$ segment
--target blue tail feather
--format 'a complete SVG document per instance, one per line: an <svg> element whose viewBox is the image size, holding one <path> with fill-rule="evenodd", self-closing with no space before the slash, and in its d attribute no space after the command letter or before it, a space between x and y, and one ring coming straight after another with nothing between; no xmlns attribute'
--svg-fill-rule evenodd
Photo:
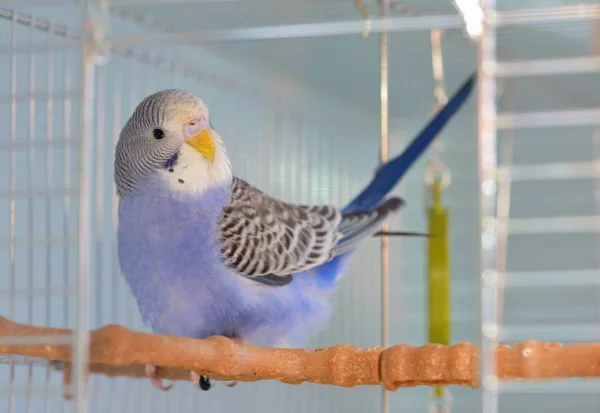
<svg viewBox="0 0 600 413"><path fill-rule="evenodd" d="M374 208L381 202L428 147L447 123L461 107L470 95L474 87L476 76L474 72L455 94L422 131L413 140L403 153L380 167L368 186L345 207L341 212L346 213Z"/></svg>

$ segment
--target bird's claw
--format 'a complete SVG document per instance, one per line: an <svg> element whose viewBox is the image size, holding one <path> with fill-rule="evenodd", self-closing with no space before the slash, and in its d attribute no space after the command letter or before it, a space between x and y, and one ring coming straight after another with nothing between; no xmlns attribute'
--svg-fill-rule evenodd
<svg viewBox="0 0 600 413"><path fill-rule="evenodd" d="M194 385L204 391L208 391L213 386L208 376L209 375L199 375L191 370L190 375L190 379Z"/></svg>
<svg viewBox="0 0 600 413"><path fill-rule="evenodd" d="M210 390L214 385L210 380L209 375L199 375L191 370L190 375L190 379L194 385L204 391ZM231 388L237 385L239 381L232 381L234 382L227 383L226 386Z"/></svg>
<svg viewBox="0 0 600 413"><path fill-rule="evenodd" d="M164 386L162 383L162 379L158 378L156 375L157 368L153 365L146 365L145 368L146 375L148 376L152 385L156 388L162 391L167 391L171 390L174 385L174 383L173 383L168 386Z"/></svg>

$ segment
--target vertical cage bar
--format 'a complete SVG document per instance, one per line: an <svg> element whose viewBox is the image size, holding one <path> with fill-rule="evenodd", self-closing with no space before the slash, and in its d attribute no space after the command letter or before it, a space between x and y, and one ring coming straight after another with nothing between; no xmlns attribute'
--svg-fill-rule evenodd
<svg viewBox="0 0 600 413"><path fill-rule="evenodd" d="M495 269L496 297L496 322L499 327L503 324L504 292L505 278L507 265L508 253L508 227L510 215L511 203L512 177L509 173L501 174L497 173L496 216L496 224L495 226L497 239ZM514 130L509 130L504 133L503 138L497 147L499 155L497 162L499 166L497 171L504 169L508 170L512 167L514 155L516 134ZM516 97L512 84L507 84L504 92L505 96L505 106L516 108Z"/></svg>
<svg viewBox="0 0 600 413"><path fill-rule="evenodd" d="M105 133L105 118L104 114L106 87L105 76L106 70L105 66L98 69L97 77L98 85L93 85L97 94L95 106L96 106L96 137L95 141L96 145L95 153L96 167L96 193L100 195L96 198L96 212L95 221L96 233L95 248L96 252L95 267L96 281L95 302L96 306L95 311L95 325L100 326L103 321L103 302L102 298L103 284L103 250L104 206L104 163L105 151L104 147Z"/></svg>
<svg viewBox="0 0 600 413"><path fill-rule="evenodd" d="M104 227L104 171L105 153L104 146L105 134L104 129L106 121L104 114L105 100L105 79L106 67L99 67L97 75L97 85L95 85L97 97L95 105L96 117L95 159L96 167L96 187L95 192L97 195L95 201L96 208L95 223L95 232L96 238L94 243L95 253L95 312L95 328L99 326L103 323L103 287L104 274L103 255L104 247L103 243ZM102 380L96 380L93 392L93 399L91 403L93 411L98 411L102 385Z"/></svg>
<svg viewBox="0 0 600 413"><path fill-rule="evenodd" d="M28 279L27 288L28 292L27 303L27 319L29 324L33 324L33 300L34 278L34 228L35 224L34 220L33 203L34 199L33 186L35 154L34 150L35 128L35 51L34 53L36 22L32 16L29 27L29 61L28 92L29 96L28 109L28 182L27 206L28 214L28 233L29 237L28 254ZM33 365L29 361L27 372L27 403L26 411L30 413L31 409L31 405L33 378Z"/></svg>
<svg viewBox="0 0 600 413"><path fill-rule="evenodd" d="M15 230L15 215L16 207L15 203L16 179L16 153L15 149L16 139L16 102L15 98L17 83L17 55L15 51L16 47L16 16L13 11L11 23L11 37L10 70L11 81L10 92L11 96L10 113L10 141L11 145L10 156L10 208L9 217L10 249L9 292L10 296L9 301L9 319L15 320L15 311L16 305L15 301L16 289L16 272L15 251L16 247L15 242L16 235ZM14 391L15 371L15 365L11 358L9 385L8 408L8 413L14 413L15 403Z"/></svg>
<svg viewBox="0 0 600 413"><path fill-rule="evenodd" d="M380 35L381 73L381 88L380 92L381 104L381 139L380 143L381 157L381 164L387 162L388 156L388 131L389 127L388 110L388 34L386 24L389 11L389 0L381 0L380 5L380 13L384 26ZM383 236L381 240L381 319L382 336L381 339L383 348L387 348L389 339L389 237ZM382 386L382 413L388 413L390 409L390 396L386 389ZM388 232L388 223L382 223L382 231Z"/></svg>
<svg viewBox="0 0 600 413"><path fill-rule="evenodd" d="M111 207L112 235L111 239L112 243L111 266L111 296L113 301L111 305L110 322L115 323L120 321L119 316L122 312L122 308L119 297L119 279L120 271L117 254L117 242L116 231L118 219L118 199L116 193L115 185L113 184L113 188L111 202ZM113 81L111 106L112 108L111 118L112 149L116 146L120 130L121 121L123 93L117 92L123 90L122 71L123 66L121 57L115 57L113 60L114 64L112 72ZM117 380L113 379L109 381L108 391L110 395L115 395L117 391ZM116 397L110 397L108 408L111 412L116 411L117 402Z"/></svg>
<svg viewBox="0 0 600 413"><path fill-rule="evenodd" d="M53 118L54 114L53 109L53 99L52 95L54 87L54 52L53 27L49 22L46 48L48 48L46 74L46 88L47 92L46 107L46 142L47 146L46 151L46 188L51 188L53 180L53 152L52 148L53 132ZM46 246L46 310L46 325L51 325L52 319L51 291L52 281L52 249L49 241ZM45 213L46 226L45 230L46 238L49 240L52 235L51 196L47 195L45 200L46 204ZM44 383L44 413L49 413L49 392L51 372L51 367L47 365ZM69 294L65 290L65 295Z"/></svg>
<svg viewBox="0 0 600 413"><path fill-rule="evenodd" d="M497 343L498 328L497 323L497 290L495 261L496 253L496 235L494 221L496 206L496 174L497 166L496 125L496 92L495 77L496 55L496 34L493 19L495 15L495 0L480 0L484 15L483 28L479 43L478 82L478 149L480 196L480 282L481 354L480 358L481 404L483 413L498 413L498 383L496 367L495 347Z"/></svg>
<svg viewBox="0 0 600 413"><path fill-rule="evenodd" d="M600 173L600 128L594 128L592 137L594 156L594 168L596 169L596 173ZM600 216L600 180L597 175L594 180L594 197L596 214ZM596 240L596 267L600 269L600 232L597 232L595 236ZM600 288L597 288L598 299L596 309L596 317L597 323L600 323ZM598 31L599 36L598 41L600 48L600 28ZM600 27L600 20L598 20L597 26Z"/></svg>
<svg viewBox="0 0 600 413"><path fill-rule="evenodd" d="M66 144L64 148L64 164L63 185L65 192L63 199L62 235L64 239L69 239L71 236L69 229L69 219L71 207L71 194L66 189L71 189L71 146ZM73 139L71 124L72 108L72 99L70 95L66 95L64 101L64 115L63 119L65 140L67 142ZM65 243L63 247L63 288L67 291L71 285L70 274L70 243ZM64 90L72 90L72 64L71 53L64 54L64 74L63 78L64 86ZM66 328L70 327L69 309L71 298L71 294L66 294L63 303L63 327Z"/></svg>
<svg viewBox="0 0 600 413"><path fill-rule="evenodd" d="M89 281L91 269L90 254L91 211L92 143L92 129L94 113L93 107L95 86L94 47L89 1L84 1L81 7L81 17L84 24L84 30L81 42L80 115L80 145L78 157L79 174L78 195L78 235L77 264L77 301L76 328L74 336L74 377L73 381L75 393L74 397L75 412L80 413L85 413L87 408L87 363L89 356L89 324L88 315L89 293Z"/></svg>
<svg viewBox="0 0 600 413"><path fill-rule="evenodd" d="M71 146L65 143L64 152L64 162L63 185L65 192L63 199L62 235L65 240L71 238L69 220L71 212L71 195L66 189L71 187ZM69 94L65 95L64 104L63 124L65 140L67 142L73 139L71 124L72 108L72 96ZM62 279L64 291L68 291L71 285L70 270L71 243L64 243L62 255L63 269L63 274ZM64 72L63 79L65 92L72 90L72 61L71 52L64 54ZM63 327L66 328L70 327L69 309L72 298L70 292L64 295L62 312L63 316ZM62 411L67 412L67 402L63 397L62 402Z"/></svg>

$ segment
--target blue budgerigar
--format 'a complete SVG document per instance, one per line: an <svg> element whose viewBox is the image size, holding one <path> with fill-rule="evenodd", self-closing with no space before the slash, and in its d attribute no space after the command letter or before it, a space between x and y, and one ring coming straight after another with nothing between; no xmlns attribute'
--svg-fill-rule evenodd
<svg viewBox="0 0 600 413"><path fill-rule="evenodd" d="M197 338L221 335L252 345L269 346L297 345L324 326L330 313L329 298L334 291L352 251L366 238L376 233L384 220L403 206L403 199L387 195L471 93L474 81L473 75L401 155L380 167L371 183L345 207L292 205L272 198L234 175L222 138L211 126L208 109L198 97L183 90L165 90L147 97L139 104L121 132L115 155L115 178L119 202L118 249L121 270L135 298L143 320L157 333ZM146 371L156 388L166 389L157 377L155 366L147 366ZM191 374L192 380L203 389L210 388L209 378Z"/></svg>

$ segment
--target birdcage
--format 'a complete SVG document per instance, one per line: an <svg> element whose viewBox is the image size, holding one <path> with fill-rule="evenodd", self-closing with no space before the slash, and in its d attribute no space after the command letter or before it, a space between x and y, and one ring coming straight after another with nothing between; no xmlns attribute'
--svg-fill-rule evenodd
<svg viewBox="0 0 600 413"><path fill-rule="evenodd" d="M572 377L600 375L597 345L598 334L598 143L600 50L593 21L600 20L600 7L592 1L582 2L443 1L329 1L97 0L0 0L0 125L5 125L0 144L0 163L5 167L0 183L2 227L0 302L1 403L5 412L80 412L281 410L280 401L291 411L448 411L480 412L591 410L600 403L597 383ZM423 187L439 204L448 243L434 244L426 238L385 237L369 239L360 246L334 297L332 320L305 346L317 349L342 343L368 348L405 343L383 364L408 366L417 358L433 369L423 368L397 386L382 377L381 358L370 358L376 371L370 386L355 386L340 375L331 387L314 378L299 386L266 380L202 392L177 377L173 390L159 393L134 367L96 363L90 332L113 323L138 332L147 331L119 268L115 233L118 203L113 180L114 147L124 123L142 98L161 89L182 88L199 95L210 107L212 125L226 139L235 174L275 197L296 204L344 204L362 189L382 163L399 153L441 109L476 69L478 94L446 122L435 145L409 171L396 191L408 204L383 230L425 231L435 212L433 200L423 201ZM531 339L584 344L563 349L534 341L499 351L496 346ZM421 354L408 348L430 342L445 344L469 342L481 347L480 370L474 345L427 347ZM437 328L433 308L443 313L443 328ZM468 365L454 365L448 355L459 354ZM417 384L461 384L439 390ZM545 382L525 383L521 379L541 379Z"/></svg>

